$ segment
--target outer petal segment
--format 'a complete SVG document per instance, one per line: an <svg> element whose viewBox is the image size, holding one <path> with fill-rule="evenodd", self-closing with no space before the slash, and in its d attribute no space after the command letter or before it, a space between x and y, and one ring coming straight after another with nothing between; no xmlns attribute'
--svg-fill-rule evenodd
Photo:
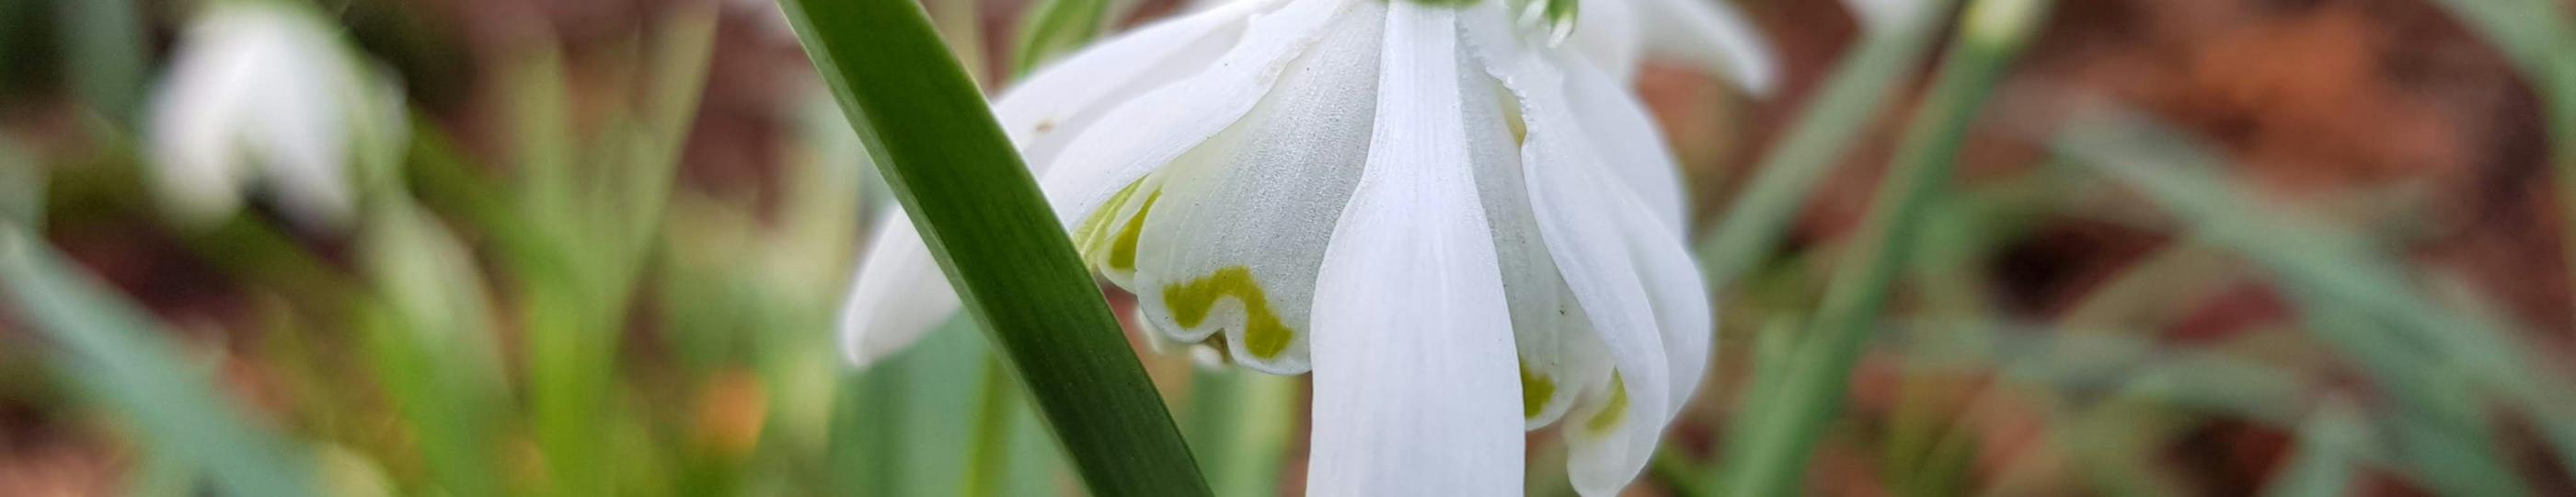
<svg viewBox="0 0 2576 497"><path fill-rule="evenodd" d="M1207 12L1172 19L1123 34L1045 67L999 96L993 105L996 118L1015 143L1031 169L1042 174L1074 136L1079 136L1116 104L1206 70L1241 38L1249 14L1276 8L1281 0L1245 0L1232 2Z"/></svg>
<svg viewBox="0 0 2576 497"><path fill-rule="evenodd" d="M1597 139L1602 162L1622 185L1640 200L1655 217L1655 223L1676 234L1685 233L1688 214L1683 179L1672 152L1665 144L1663 135L1641 103L1626 90L1626 85L1583 61L1556 56L1567 77L1564 89L1573 115L1583 132Z"/></svg>
<svg viewBox="0 0 2576 497"><path fill-rule="evenodd" d="M1636 477L1650 458L1672 404L1671 372L1652 298L1638 273L1630 240L1621 225L1624 220L1655 218L1625 185L1609 175L1593 140L1580 129L1571 109L1559 63L1548 50L1522 44L1508 22L1496 17L1471 18L1468 27L1485 67L1517 97L1530 135L1521 155L1532 211L1553 259L1615 367L1590 391L1563 423L1570 450L1569 469L1577 490L1589 495L1612 495Z"/></svg>
<svg viewBox="0 0 2576 497"><path fill-rule="evenodd" d="M1329 3L1301 0L1294 10L1282 6L1286 0L1247 0L1165 23L1113 39L1047 68L1004 96L996 105L997 118L1022 149L1029 165L1044 179L1067 143L1077 136L1092 136L1090 124L1106 119L1122 123L1116 143L1092 143L1074 174L1096 174L1112 165L1143 166L1115 182L1059 180L1047 181L1050 199L1057 200L1058 216L1073 224L1089 216L1089 209L1066 211L1062 198L1096 196L1084 189L1107 183L1111 194L1159 164L1118 160L1152 156L1155 151L1193 146L1207 137L1190 124L1207 127L1207 134L1230 123L1240 112L1213 122L1137 108L1136 100L1206 108L1247 107L1261 96L1278 72L1253 70L1282 63L1335 11ZM880 219L880 227L859 269L840 324L844 352L860 367L904 347L957 311L959 302L906 217L897 212Z"/></svg>
<svg viewBox="0 0 2576 497"><path fill-rule="evenodd" d="M1378 88L1384 4L1361 2L1328 29L1329 35L1291 64L1270 94L1232 127L1159 170L1124 201L1120 212L1137 216L1096 229L1095 238L1108 246L1094 248L1101 272L1138 295L1139 308L1154 326L1183 341L1195 341L1220 332L1230 356L1246 366L1276 374L1296 374L1308 371L1309 328L1315 278L1331 235L1370 152L1374 99Z"/></svg>
<svg viewBox="0 0 2576 497"><path fill-rule="evenodd" d="M1489 228L1475 193L1457 95L1455 10L1394 1L1388 6L1387 47L1377 118L1367 168L1328 248L1316 303L1314 433L1308 495L1521 495L1522 424L1506 305Z"/></svg>
<svg viewBox="0 0 2576 497"><path fill-rule="evenodd" d="M1252 17L1241 40L1208 70L1124 102L1100 117L1100 122L1117 124L1114 129L1091 129L1075 138L1041 179L1054 208L1069 230L1088 218L1093 211L1144 176L1168 164L1240 120L1266 95L1292 60L1313 45L1332 21L1356 2L1344 0L1290 0L1284 7Z"/></svg>
<svg viewBox="0 0 2576 497"><path fill-rule="evenodd" d="M961 304L957 294L941 273L941 269L920 238L909 218L897 212L881 219L868 252L864 255L850 293L842 309L840 335L844 355L854 366L863 367L903 349L956 313Z"/></svg>

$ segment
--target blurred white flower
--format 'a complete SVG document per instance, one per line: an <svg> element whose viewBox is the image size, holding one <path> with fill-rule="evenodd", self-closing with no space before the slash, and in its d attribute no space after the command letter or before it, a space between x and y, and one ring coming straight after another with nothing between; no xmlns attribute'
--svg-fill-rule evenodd
<svg viewBox="0 0 2576 497"><path fill-rule="evenodd" d="M1364 0L1241 0L1113 38L1046 69L998 100L995 113L1034 168L1089 264L1105 278L1136 294L1147 325L1172 338L1222 347L1240 365L1275 374L1316 373L1309 492L1316 495L1519 495L1524 431L1563 421L1574 485L1586 495L1614 495L1644 467L1664 427L1695 388L1706 366L1712 319L1704 288L1681 239L1685 204L1674 165L1650 119L1619 78L1552 44L1548 28L1515 21L1517 8L1497 0L1458 4ZM862 366L909 344L956 309L957 303L908 221L889 217L861 268L841 329L848 354Z"/></svg>
<svg viewBox="0 0 2576 497"><path fill-rule="evenodd" d="M352 218L359 182L375 180L399 155L407 130L400 93L385 76L362 70L360 60L327 21L291 2L229 1L205 3L179 42L170 71L160 80L151 108L148 140L152 177L162 201L183 224L204 225L230 216L240 206L242 190L261 180L285 213L300 223L328 227L342 226Z"/></svg>

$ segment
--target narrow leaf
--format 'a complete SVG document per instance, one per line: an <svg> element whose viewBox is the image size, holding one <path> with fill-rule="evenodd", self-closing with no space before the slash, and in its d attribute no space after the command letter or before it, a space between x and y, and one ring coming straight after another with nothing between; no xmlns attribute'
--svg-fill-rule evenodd
<svg viewBox="0 0 2576 497"><path fill-rule="evenodd" d="M2386 394L2395 412L2388 423L2397 457L2438 490L2483 495L2528 494L2497 451L2477 385L2493 387L2519 406L2532 410L2548 441L2567 454L2575 428L2562 401L2563 381L2536 370L2521 349L2509 345L2504 332L2428 304L2395 265L2347 234L2277 216L2253 215L2267 210L2244 196L2214 172L2224 162L2196 142L2135 117L2108 113L2077 118L2053 142L2057 151L2132 186L2177 215L2198 235L2241 254L2272 274L2301 311L2310 334L2362 369Z"/></svg>
<svg viewBox="0 0 2576 497"><path fill-rule="evenodd" d="M1025 12L1013 73L1026 74L1059 56L1069 53L1095 37L1104 23L1107 0L1040 0L1039 4Z"/></svg>
<svg viewBox="0 0 2576 497"><path fill-rule="evenodd" d="M1888 29L1872 30L1854 52L1842 58L1776 147L1766 157L1751 180L1698 244L1709 283L1725 284L1754 266L1779 240L1788 223L1839 159L1843 158L1853 137L1882 109L1900 82L1913 73L1940 31L1941 21L1957 0L1924 0L1924 8L1909 11L1917 14Z"/></svg>
<svg viewBox="0 0 2576 497"><path fill-rule="evenodd" d="M911 0L793 0L782 2L819 73L825 76L842 107L969 309L1018 373L1092 492L1101 495L1205 495L1209 492L1177 429L1067 237L972 81L939 40L922 8Z"/></svg>
<svg viewBox="0 0 2576 497"><path fill-rule="evenodd" d="M199 369L137 308L114 297L112 292L15 225L0 222L0 293L20 315L61 349L51 356L63 375L128 422L155 461L168 461L206 471L221 494L235 496L295 496L312 494L313 475L305 457L285 440L246 419L239 407L221 398L212 378Z"/></svg>
<svg viewBox="0 0 2576 497"><path fill-rule="evenodd" d="M1891 174L1881 183L1860 238L1854 242L1856 260L1847 261L1836 273L1815 323L1798 345L1795 361L1779 371L1781 377L1755 378L1762 383L1778 382L1776 391L1766 392L1734 424L1722 481L1729 496L1760 496L1796 494L1807 460L1844 398L1850 373L1879 323L1895 279L1905 263L1935 196L1945 188L1970 124L1974 121L2004 68L2016 56L2034 21L2047 6L2046 0L1976 0L1970 7L1924 109L1917 113Z"/></svg>

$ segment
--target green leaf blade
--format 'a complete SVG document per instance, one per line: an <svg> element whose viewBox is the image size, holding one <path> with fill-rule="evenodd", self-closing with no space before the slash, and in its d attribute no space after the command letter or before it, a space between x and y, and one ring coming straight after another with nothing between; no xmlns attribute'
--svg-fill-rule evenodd
<svg viewBox="0 0 2576 497"><path fill-rule="evenodd" d="M175 345L166 341L143 311L111 296L111 292L17 226L0 223L0 294L29 322L62 349L55 364L71 382L89 392L129 423L156 460L167 460L207 472L222 496L311 496L315 479L310 466L286 440L251 423L235 405L219 397L212 378L193 368Z"/></svg>
<svg viewBox="0 0 2576 497"><path fill-rule="evenodd" d="M817 70L822 74L965 303L1023 381L1091 491L1100 495L1205 495L1209 492L1179 433L1059 223L970 78L940 41L921 6L909 0L783 1Z"/></svg>

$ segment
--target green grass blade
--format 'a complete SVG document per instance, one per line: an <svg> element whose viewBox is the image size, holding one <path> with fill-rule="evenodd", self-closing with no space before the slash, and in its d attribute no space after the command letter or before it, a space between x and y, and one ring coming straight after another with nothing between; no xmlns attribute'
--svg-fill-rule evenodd
<svg viewBox="0 0 2576 497"><path fill-rule="evenodd" d="M2332 497L2351 494L2350 485L2358 475L2368 428L2353 407L2340 402L2329 402L2301 426L2296 453L2263 492L2267 497Z"/></svg>
<svg viewBox="0 0 2576 497"><path fill-rule="evenodd" d="M459 495L500 495L503 487L493 457L501 440L498 429L508 401L498 348L489 332L493 322L470 251L438 222L404 196L387 195L374 206L360 242L361 263L382 301L358 304L358 325L378 383L408 428L436 489Z"/></svg>
<svg viewBox="0 0 2576 497"><path fill-rule="evenodd" d="M1843 58L1776 147L1758 167L1756 174L1710 229L1698 248L1710 282L1718 284L1729 282L1751 268L1776 244L1794 214L1845 152L1852 139L1881 110L1900 82L1905 81L1927 54L1926 46L1938 37L1944 16L1958 0L1926 0L1918 15L1900 25L1868 34L1857 49Z"/></svg>
<svg viewBox="0 0 2576 497"><path fill-rule="evenodd" d="M2550 126L2551 156L2564 226L2562 231L2569 240L2562 244L2571 282L2576 282L2576 58L2567 55L2576 49L2576 21L2570 21L2571 11L2545 0L2441 0L2437 2L2503 52L2529 79L2545 105Z"/></svg>
<svg viewBox="0 0 2576 497"><path fill-rule="evenodd" d="M59 32L65 37L64 46L68 52L63 59L74 90L80 101L109 122L125 124L140 120L136 104L142 100L149 46L142 17L133 0L87 0L54 3L61 17Z"/></svg>
<svg viewBox="0 0 2576 497"><path fill-rule="evenodd" d="M16 226L0 222L0 291L23 317L62 350L53 355L65 378L92 394L133 428L143 445L158 460L170 461L206 471L221 494L236 496L311 496L315 481L308 460L287 441L245 419L239 408L219 396L211 378L198 368L148 320L146 312L113 297L112 292Z"/></svg>
<svg viewBox="0 0 2576 497"><path fill-rule="evenodd" d="M668 25L656 31L649 52L647 80L640 82L642 99L634 110L639 126L630 129L632 139L640 141L628 167L616 170L624 187L616 190L618 214L624 215L626 223L619 227L621 246L640 251L648 250L663 223L682 150L695 123L715 46L716 6L685 3L676 3L662 19ZM630 253L628 260L639 260L643 255Z"/></svg>
<svg viewBox="0 0 2576 497"><path fill-rule="evenodd" d="M1280 463L1292 438L1298 379L1239 369L1223 370L1197 369L1190 375L1189 404L1184 426L1193 448L1199 451L1200 460L1210 477L1210 482L1220 495L1264 495L1277 493Z"/></svg>
<svg viewBox="0 0 2576 497"><path fill-rule="evenodd" d="M1004 495L1011 478L1011 451L1014 419L1019 407L1017 389L1001 359L988 353L981 359L984 364L976 402L973 431L961 496L986 497Z"/></svg>
<svg viewBox="0 0 2576 497"><path fill-rule="evenodd" d="M11 222L41 230L42 211L45 201L49 168L29 154L8 136L0 136L0 222Z"/></svg>
<svg viewBox="0 0 2576 497"><path fill-rule="evenodd" d="M825 76L844 110L972 314L1018 374L1093 493L1101 495L1204 495L1209 492L1179 433L1059 223L972 82L937 37L920 5L908 0L794 0L783 3L819 73Z"/></svg>
<svg viewBox="0 0 2576 497"><path fill-rule="evenodd" d="M844 372L837 382L828 435L827 463L835 495L843 497L880 497L925 494L919 492L907 493L905 489L919 484L909 475L914 470L901 452L908 411L903 394L911 377L906 369L890 363L862 372Z"/></svg>
<svg viewBox="0 0 2576 497"><path fill-rule="evenodd" d="M1835 276L1817 321L1799 345L1798 358L1783 371L1785 378L1755 378L1755 382L1781 382L1733 426L1722 478L1727 495L1765 496L1797 493L1807 460L1844 397L1850 372L1879 322L1894 281L1908 257L1934 197L1944 188L1969 127L1994 89L1994 83L2022 46L2027 34L2047 5L2044 0L1978 0L1971 5L1924 109L1918 112L1890 176L1881 185L1862 235L1855 243L1859 258L1844 265Z"/></svg>
<svg viewBox="0 0 2576 497"><path fill-rule="evenodd" d="M2192 140L2132 116L2087 116L2066 127L2053 145L2059 152L2134 187L2181 218L2199 236L2240 253L2275 276L2304 317L2313 336L2356 366L2384 391L2394 411L2386 424L2398 459L2439 491L2483 495L2529 494L2498 454L2480 395L2488 386L2517 406L2532 410L2549 443L2568 454L2572 421L2563 402L2552 402L2564 383L2536 370L2535 362L2504 340L2505 332L2432 306L2392 264L2347 234L2257 213L2268 211L2240 194L2214 172L2222 161Z"/></svg>

